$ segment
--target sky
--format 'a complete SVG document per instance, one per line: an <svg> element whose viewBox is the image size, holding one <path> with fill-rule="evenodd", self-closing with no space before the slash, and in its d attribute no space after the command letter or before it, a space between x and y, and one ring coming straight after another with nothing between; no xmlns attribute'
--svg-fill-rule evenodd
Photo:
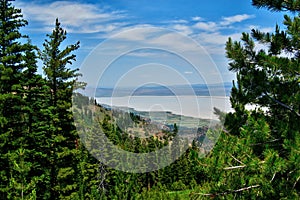
<svg viewBox="0 0 300 200"><path fill-rule="evenodd" d="M127 87L153 84L166 85L229 82L235 79L235 74L228 71L228 61L224 50L225 44L229 37L239 41L242 32L250 32L252 28L267 32L273 31L276 23L282 27L283 13L272 13L264 9L257 9L251 6L251 1L239 0L221 0L209 1L187 0L100 0L97 1L85 0L59 1L37 0L15 0L14 5L22 10L24 17L30 24L21 30L30 36L32 43L41 48L47 34L51 33L56 17L61 23L63 28L67 30L68 36L65 45L80 41L80 49L76 51L77 59L71 68L80 68L83 78L90 86L111 87ZM41 66L38 71L42 73Z"/></svg>

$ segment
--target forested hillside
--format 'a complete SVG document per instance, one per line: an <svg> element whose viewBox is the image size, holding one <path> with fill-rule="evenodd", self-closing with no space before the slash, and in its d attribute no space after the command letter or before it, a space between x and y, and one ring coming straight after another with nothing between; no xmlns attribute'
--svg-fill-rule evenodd
<svg viewBox="0 0 300 200"><path fill-rule="evenodd" d="M80 42L68 45L66 32L58 19L53 19L54 24L53 31L45 36L42 50L32 43L29 36L22 34L22 28L29 23L23 18L21 9L14 7L11 0L0 0L0 199L160 199L300 199L300 193L300 62L300 0L252 0L253 7L268 9L273 12L284 12L284 27L276 26L273 33L265 33L255 29L250 33L242 33L240 42L229 39L226 45L226 55L229 60L229 70L236 73L237 79L231 91L231 104L235 112L226 114L217 109L215 111L225 125L213 150L205 157L201 156L206 147L202 140L207 136L214 140L214 133L219 127L199 129L200 134L191 142L178 139L178 128L175 123L173 129L157 130L150 125L149 137L139 138L132 134L139 129L124 130L113 120L111 111L97 104L94 99L82 95L76 92L79 88L83 89L86 84L78 81L80 74L72 65L76 60L76 50L80 48ZM97 133L100 129L111 142L120 149L135 153L153 152L169 145L173 149L180 149L171 153L174 159L178 157L171 165L157 170L141 173L133 173L122 171L107 165L94 157L110 154L98 147ZM139 116L132 114L125 115L124 119L132 119L134 127L143 127L147 122ZM257 105L256 109L251 111L244 109L247 104ZM91 121L95 119L99 120L95 127ZM39 67L43 69L43 75L37 72ZM155 165L158 163L148 163L145 159L145 165ZM88 141L87 137L96 138ZM116 165L121 161L115 160Z"/></svg>

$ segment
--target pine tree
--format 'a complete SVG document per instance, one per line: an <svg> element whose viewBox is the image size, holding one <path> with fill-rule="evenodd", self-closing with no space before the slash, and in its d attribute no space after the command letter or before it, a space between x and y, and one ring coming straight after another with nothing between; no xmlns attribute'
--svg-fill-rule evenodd
<svg viewBox="0 0 300 200"><path fill-rule="evenodd" d="M28 68L23 72L24 86L24 99L26 103L24 109L26 112L26 118L27 126L22 128L27 130L28 133L26 137L26 141L29 157L32 164L30 173L27 175L32 179L34 179L36 196L37 198L41 198L48 199L50 198L51 190L50 190L48 177L50 176L47 158L50 153L50 146L47 139L47 134L49 130L49 126L48 122L50 115L48 107L48 99L46 98L49 92L49 88L46 83L45 79L40 75L36 75L37 69L37 59L38 57L35 51L25 51L25 57L24 64Z"/></svg>
<svg viewBox="0 0 300 200"><path fill-rule="evenodd" d="M1 0L0 3L0 199L13 198L25 198L35 193L35 185L39 177L34 173L30 175L33 171L34 161L31 156L32 147L29 147L28 138L32 137L30 129L32 123L29 110L32 110L31 103L27 102L27 97L33 94L32 87L35 87L35 80L38 76L35 74L37 66L35 64L35 52L36 48L28 42L28 37L20 33L20 28L27 25L27 21L22 18L21 10L16 8L12 5L10 0ZM31 82L31 86L28 87L29 82Z"/></svg>
<svg viewBox="0 0 300 200"><path fill-rule="evenodd" d="M299 156L300 146L300 113L300 87L299 83L300 65L300 31L299 0L276 1L260 0L253 0L253 5L260 7L265 7L273 11L290 11L297 14L292 17L288 15L284 16L284 31L277 24L274 33L264 33L258 30L252 30L251 35L247 33L242 34L241 42L229 40L226 45L227 56L230 60L229 69L237 73L237 84L233 88L231 94L231 103L236 112L226 115L225 125L227 130L221 136L215 148L206 163L209 167L205 168L210 181L204 185L201 192L193 194L193 199L209 197L214 197L218 199L229 198L252 199L256 198L263 199L279 198L288 199L300 199L300 160ZM248 104L257 105L256 109L252 111L247 111L244 106ZM256 42L265 45L266 49L256 50Z"/></svg>
<svg viewBox="0 0 300 200"><path fill-rule="evenodd" d="M73 115L71 110L72 102L72 96L79 74L77 73L78 69L71 69L67 67L75 60L76 56L72 53L79 48L79 42L62 49L62 45L66 38L67 33L62 28L57 18L52 34L47 35L49 39L46 40L44 44L44 49L41 53L41 57L44 63L44 67L43 67L49 89L48 93L49 95L48 110L50 114L48 122L49 126L47 138L49 143L51 144L50 150L50 154L48 157L50 169L51 199L55 199L59 198L70 199L75 198L79 187L77 183L76 176L78 170L76 158L78 154L78 150L76 148L76 141L78 141L78 136L73 121Z"/></svg>

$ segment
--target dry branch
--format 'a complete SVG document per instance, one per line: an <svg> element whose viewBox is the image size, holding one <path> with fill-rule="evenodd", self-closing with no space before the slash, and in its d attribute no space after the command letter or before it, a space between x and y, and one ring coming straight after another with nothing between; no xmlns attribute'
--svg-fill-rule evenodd
<svg viewBox="0 0 300 200"><path fill-rule="evenodd" d="M193 195L209 196L211 197L220 196L226 195L228 194L237 193L248 190L255 188L260 187L260 185L254 185L250 186L242 188L235 190L230 190L225 192L212 194L213 193L193 193Z"/></svg>

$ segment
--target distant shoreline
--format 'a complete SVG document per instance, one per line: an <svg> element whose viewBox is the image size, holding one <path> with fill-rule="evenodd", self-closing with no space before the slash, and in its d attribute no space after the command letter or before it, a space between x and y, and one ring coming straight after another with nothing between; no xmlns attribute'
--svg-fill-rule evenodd
<svg viewBox="0 0 300 200"><path fill-rule="evenodd" d="M181 85L177 85L163 86L159 85L151 86L132 87L98 87L96 88L92 87L88 87L82 92L86 95L89 96L110 97L114 96L114 97L137 96L186 96L190 95L197 96L230 96L230 92L232 87L233 87L232 83L227 82L223 83L219 83L207 85L208 84L201 84Z"/></svg>
<svg viewBox="0 0 300 200"><path fill-rule="evenodd" d="M188 117L200 118L205 119L213 119L215 120L219 118L214 114L214 106L225 112L231 111L229 97L225 96L193 96L189 95L187 96L136 96L114 97L95 97L96 101L100 104L104 104L113 107L121 107L133 109L140 112L149 112L153 111L157 112L161 111L166 112L170 112L176 115L180 115Z"/></svg>

